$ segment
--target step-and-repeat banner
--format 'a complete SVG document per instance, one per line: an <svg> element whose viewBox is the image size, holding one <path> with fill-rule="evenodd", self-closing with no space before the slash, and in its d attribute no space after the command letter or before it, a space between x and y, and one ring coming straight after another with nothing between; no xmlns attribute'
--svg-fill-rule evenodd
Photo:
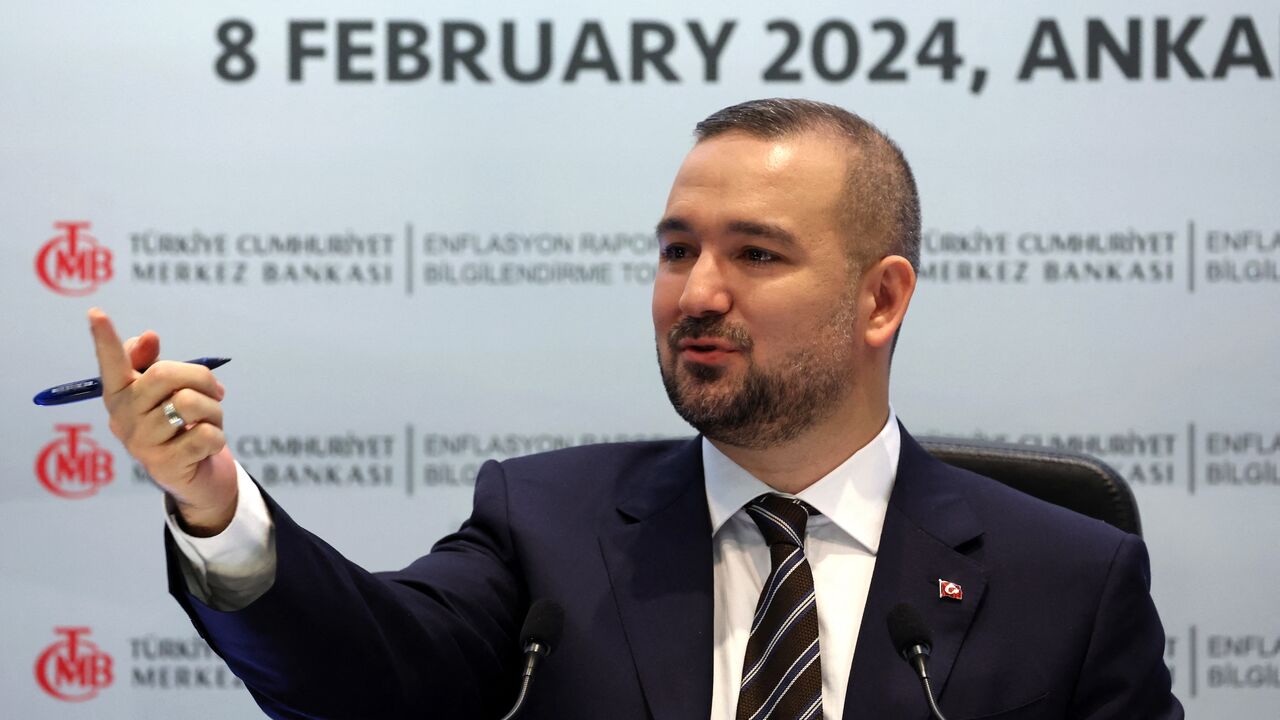
<svg viewBox="0 0 1280 720"><path fill-rule="evenodd" d="M1141 506L1176 692L1198 718L1273 718L1280 695L1280 627L1273 585L1280 576L1280 331L1280 10L1273 2L957 3L822 2L791 6L755 1L603 7L596 3L15 3L0 26L0 282L5 350L0 356L0 628L0 691L4 717L211 718L256 716L250 696L197 636L164 589L161 497L109 432L100 402L37 409L30 399L39 388L97 373L84 311L101 305L126 336L155 328L168 359L225 355L226 427L233 452L298 520L370 569L404 566L467 516L474 473L481 461L585 443L689 434L660 389L648 305L657 252L652 229L697 120L726 105L761 96L804 96L840 104L871 118L902 145L920 180L925 232L921 282L895 359L893 403L913 432L987 438L1088 452L1113 464L1131 483Z"/></svg>

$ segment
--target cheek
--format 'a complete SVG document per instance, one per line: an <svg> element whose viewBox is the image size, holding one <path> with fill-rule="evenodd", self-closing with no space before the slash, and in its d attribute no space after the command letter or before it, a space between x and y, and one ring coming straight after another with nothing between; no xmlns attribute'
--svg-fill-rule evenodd
<svg viewBox="0 0 1280 720"><path fill-rule="evenodd" d="M776 300L766 306L750 309L739 306L748 329L755 343L755 354L758 360L765 362L793 354L799 350L811 350L829 345L834 339L833 316L837 311L837 306L824 302L803 301L785 302Z"/></svg>
<svg viewBox="0 0 1280 720"><path fill-rule="evenodd" d="M660 269L654 281L651 310L656 330L664 330L677 320L680 314L679 305L684 286L682 277L676 275L663 273Z"/></svg>

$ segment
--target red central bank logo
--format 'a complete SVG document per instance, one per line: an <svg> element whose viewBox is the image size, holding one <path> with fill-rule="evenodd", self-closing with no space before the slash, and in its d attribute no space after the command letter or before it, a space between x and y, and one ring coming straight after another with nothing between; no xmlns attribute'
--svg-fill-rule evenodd
<svg viewBox="0 0 1280 720"><path fill-rule="evenodd" d="M113 681L113 659L90 641L83 638L92 631L87 627L55 627L54 631L64 637L47 647L36 660L34 671L39 686L49 695L60 700L74 702L90 700Z"/></svg>
<svg viewBox="0 0 1280 720"><path fill-rule="evenodd" d="M112 278L113 272L112 264L113 256L109 249L98 244L97 239L85 232L91 223L83 221L63 221L53 223L63 234L51 238L42 246L35 259L36 273L41 282L52 291L69 296L82 296L93 292L98 286Z"/></svg>
<svg viewBox="0 0 1280 720"><path fill-rule="evenodd" d="M55 430L64 434L45 446L38 455L35 464L35 472L41 484L52 493L58 496L71 499L79 499L94 495L103 486L111 482L114 476L114 457L86 435L92 426L85 424L55 424Z"/></svg>

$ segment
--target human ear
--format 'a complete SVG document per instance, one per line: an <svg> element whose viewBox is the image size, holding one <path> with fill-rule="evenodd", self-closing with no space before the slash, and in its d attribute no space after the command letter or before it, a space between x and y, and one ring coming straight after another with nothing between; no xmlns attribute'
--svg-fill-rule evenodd
<svg viewBox="0 0 1280 720"><path fill-rule="evenodd" d="M866 300L866 306L869 310L863 338L867 345L875 348L890 347L905 315L916 285L917 277L909 261L902 256L890 255L869 266L863 273L861 293Z"/></svg>

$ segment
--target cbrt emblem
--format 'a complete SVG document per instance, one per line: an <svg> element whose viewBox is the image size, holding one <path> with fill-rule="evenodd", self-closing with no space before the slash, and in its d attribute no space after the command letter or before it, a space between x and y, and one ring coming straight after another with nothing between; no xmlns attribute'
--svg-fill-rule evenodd
<svg viewBox="0 0 1280 720"><path fill-rule="evenodd" d="M75 297L83 296L91 293L113 276L113 256L109 249L98 244L96 238L86 232L91 223L83 221L59 221L53 225L63 233L50 239L40 248L35 260L36 275L44 285L58 294Z"/></svg>

